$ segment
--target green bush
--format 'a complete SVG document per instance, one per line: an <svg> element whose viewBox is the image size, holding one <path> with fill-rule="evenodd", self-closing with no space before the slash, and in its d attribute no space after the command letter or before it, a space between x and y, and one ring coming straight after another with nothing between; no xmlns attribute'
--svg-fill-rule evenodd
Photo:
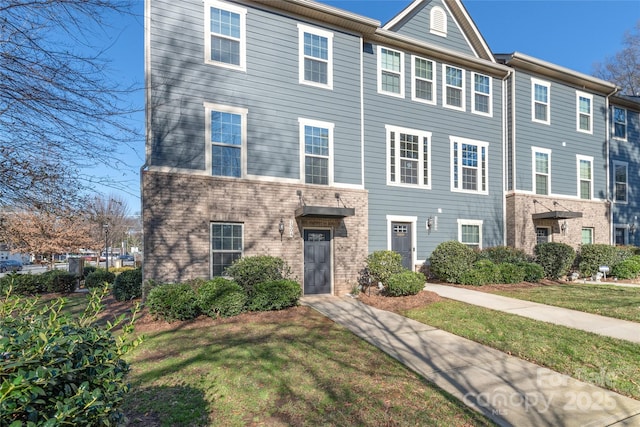
<svg viewBox="0 0 640 427"><path fill-rule="evenodd" d="M578 269L582 277L590 277L598 273L600 266L607 266L611 267L621 260L619 250L614 246L603 244L584 244L577 255L578 265Z"/></svg>
<svg viewBox="0 0 640 427"><path fill-rule="evenodd" d="M236 283L230 280L224 278L218 277L199 286L197 290L198 300L198 304L200 311L210 317L215 318L218 316L223 317L229 317L241 314L247 302L247 296L243 289Z"/></svg>
<svg viewBox="0 0 640 427"><path fill-rule="evenodd" d="M164 284L151 289L147 298L146 303L149 309L149 313L160 319L170 322L178 320L189 320L194 319L200 315L198 304L198 300L195 290L189 285L182 282L177 284Z"/></svg>
<svg viewBox="0 0 640 427"><path fill-rule="evenodd" d="M402 272L394 274L389 278L384 291L385 295L394 297L401 296L415 295L424 289L426 280L424 274L406 270Z"/></svg>
<svg viewBox="0 0 640 427"><path fill-rule="evenodd" d="M501 277L500 272L499 265L488 259L483 259L476 261L473 265L473 270L477 270L484 278L485 284L489 284L500 283Z"/></svg>
<svg viewBox="0 0 640 427"><path fill-rule="evenodd" d="M555 280L559 279L567 274L576 256L575 250L567 244L555 242L548 242L544 243L541 243L535 246L534 251L536 258L536 262L541 265L545 273L545 277Z"/></svg>
<svg viewBox="0 0 640 427"><path fill-rule="evenodd" d="M115 280L115 275L112 271L108 271L105 269L98 269L88 274L85 278L85 287L89 289L96 288L96 287L101 288L103 287L105 282L109 284L113 284Z"/></svg>
<svg viewBox="0 0 640 427"><path fill-rule="evenodd" d="M503 263L498 265L499 278L499 283L506 284L511 284L523 282L525 278L525 271L523 267L518 264L507 263Z"/></svg>
<svg viewBox="0 0 640 427"><path fill-rule="evenodd" d="M32 297L28 299L10 295L0 301L0 335L1 339L0 382L0 424L15 426L48 426L71 425L81 426L118 425L124 421L124 416L120 408L129 389L126 379L129 367L123 357L140 342L129 340L133 325L132 321L125 325L117 340L111 332L125 321L123 316L107 327L97 324L97 315L102 307L101 300L106 294L106 288L101 294L99 289L92 293L87 311L78 319L61 313L65 303L64 299L53 300L42 304Z"/></svg>
<svg viewBox="0 0 640 427"><path fill-rule="evenodd" d="M53 269L40 274L37 280L40 282L40 286L45 292L58 293L70 293L74 291L77 285L78 277L65 271Z"/></svg>
<svg viewBox="0 0 640 427"><path fill-rule="evenodd" d="M610 272L610 275L618 278L619 279L633 279L637 278L640 274L640 256L635 255L631 257L619 262L613 266Z"/></svg>
<svg viewBox="0 0 640 427"><path fill-rule="evenodd" d="M462 274L472 269L473 264L476 260L476 254L472 249L460 242L456 241L447 241L438 245L431 254L430 261L430 271L441 280L451 283L461 283Z"/></svg>
<svg viewBox="0 0 640 427"><path fill-rule="evenodd" d="M498 246L483 249L477 254L478 260L487 259L492 261L493 263L498 264L506 263L517 264L531 261L531 257L522 250L506 246Z"/></svg>
<svg viewBox="0 0 640 427"><path fill-rule="evenodd" d="M259 283L267 282L277 280L288 279L291 275L291 270L287 263L282 259L274 256L263 255L259 256L244 257L237 260L224 271L229 276L244 289L248 296L252 296L254 286Z"/></svg>
<svg viewBox="0 0 640 427"><path fill-rule="evenodd" d="M464 272L461 276L459 280L459 284L477 286L482 286L490 283L487 280L486 274L482 271L477 269L471 269Z"/></svg>
<svg viewBox="0 0 640 427"><path fill-rule="evenodd" d="M86 277L91 273L97 270L98 269L96 266L90 265L85 265L83 268L83 277Z"/></svg>
<svg viewBox="0 0 640 427"><path fill-rule="evenodd" d="M124 301L142 297L142 274L141 269L130 270L122 271L114 280L112 292L117 301Z"/></svg>
<svg viewBox="0 0 640 427"><path fill-rule="evenodd" d="M523 270L524 276L523 280L527 282L533 283L537 283L545 277L545 272L542 266L536 263L532 262L526 262L518 264Z"/></svg>
<svg viewBox="0 0 640 427"><path fill-rule="evenodd" d="M376 251L368 255L366 261L366 266L372 284L376 285L381 282L383 286L387 286L389 280L392 275L402 272L406 270L402 265L402 256L397 252L386 250Z"/></svg>
<svg viewBox="0 0 640 427"><path fill-rule="evenodd" d="M247 305L247 309L251 311L265 311L278 310L294 306L296 306L302 293L302 289L300 284L291 280L282 279L278 280L255 284L253 295L250 296Z"/></svg>
<svg viewBox="0 0 640 427"><path fill-rule="evenodd" d="M21 295L25 296L30 295L37 295L46 291L42 283L39 279L39 275L26 274L10 273L1 278L0 279L0 293L5 294L11 287L13 295Z"/></svg>

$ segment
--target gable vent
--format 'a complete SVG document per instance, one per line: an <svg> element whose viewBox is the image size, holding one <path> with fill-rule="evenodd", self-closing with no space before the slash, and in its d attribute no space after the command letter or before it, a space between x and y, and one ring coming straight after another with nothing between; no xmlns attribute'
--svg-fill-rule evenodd
<svg viewBox="0 0 640 427"><path fill-rule="evenodd" d="M447 33L447 19L445 11L441 8L436 6L437 7L432 8L430 14L430 32L439 36L446 37Z"/></svg>

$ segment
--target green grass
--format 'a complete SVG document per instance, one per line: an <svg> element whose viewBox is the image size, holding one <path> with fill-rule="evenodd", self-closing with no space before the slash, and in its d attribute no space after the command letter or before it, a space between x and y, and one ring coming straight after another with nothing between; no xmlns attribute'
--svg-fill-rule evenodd
<svg viewBox="0 0 640 427"><path fill-rule="evenodd" d="M640 345L595 334L479 307L455 301L444 300L419 309L410 310L402 314L410 318L486 345L523 359L582 380L640 400Z"/></svg>
<svg viewBox="0 0 640 427"><path fill-rule="evenodd" d="M407 369L401 364L318 313L306 307L299 307L265 320L260 316L243 316L229 323L207 322L196 327L186 327L186 323L176 323L161 331L145 333L146 340L128 358L132 364L131 380L132 388L125 409L132 425L193 426L219 425L230 426L260 425L273 426L341 426L348 425L371 426L392 425L474 426L493 425L490 421Z"/></svg>
<svg viewBox="0 0 640 427"><path fill-rule="evenodd" d="M510 290L504 290L493 292L500 295L556 306L563 307L595 314L632 321L640 323L640 287L626 287L611 285L573 284L559 284L548 286L540 286L528 288L521 288Z"/></svg>

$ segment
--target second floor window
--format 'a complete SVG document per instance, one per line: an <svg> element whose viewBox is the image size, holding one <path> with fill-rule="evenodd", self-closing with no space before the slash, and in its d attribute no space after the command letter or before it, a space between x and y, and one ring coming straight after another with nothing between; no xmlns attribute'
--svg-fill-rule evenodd
<svg viewBox="0 0 640 427"><path fill-rule="evenodd" d="M550 177L550 151L548 150L532 148L534 159L533 158L534 166L534 190L535 194L544 195L549 195L550 191L549 187Z"/></svg>
<svg viewBox="0 0 640 427"><path fill-rule="evenodd" d="M475 193L488 194L488 185L487 181L488 173L488 143L460 138L451 137L452 163L452 191L469 192Z"/></svg>
<svg viewBox="0 0 640 427"><path fill-rule="evenodd" d="M300 42L300 83L310 84L331 89L333 84L333 51L332 47L333 41L333 37L332 33L325 31L302 25L298 25Z"/></svg>
<svg viewBox="0 0 640 427"><path fill-rule="evenodd" d="M444 65L444 83L443 102L444 106L461 110L465 110L464 99L464 70L450 66Z"/></svg>
<svg viewBox="0 0 640 427"><path fill-rule="evenodd" d="M207 135L209 143L210 155L207 155L207 162L213 175L239 178L243 176L244 152L246 144L246 118L247 110L205 103L205 109L207 116Z"/></svg>
<svg viewBox="0 0 640 427"><path fill-rule="evenodd" d="M474 83L473 92L473 112L486 115L492 115L491 104L491 77L474 73L473 76Z"/></svg>
<svg viewBox="0 0 640 427"><path fill-rule="evenodd" d="M383 47L379 47L379 73L378 92L401 97L404 97L404 68L403 64L404 58L404 53Z"/></svg>
<svg viewBox="0 0 640 427"><path fill-rule="evenodd" d="M592 95L579 93L577 95L577 130L583 132L592 133L592 107L593 99Z"/></svg>
<svg viewBox="0 0 640 427"><path fill-rule="evenodd" d="M302 172L305 184L330 185L332 182L332 168L331 157L333 141L333 124L313 120L299 119L302 145L304 156L302 160L303 168Z"/></svg>
<svg viewBox="0 0 640 427"><path fill-rule="evenodd" d="M387 157L388 169L387 180L388 184L397 185L406 185L430 188L430 145L431 133L417 130L407 129L390 126L386 126L387 134Z"/></svg>
<svg viewBox="0 0 640 427"><path fill-rule="evenodd" d="M593 158L582 156L577 156L578 168L578 187L579 197L582 199L593 199L593 181L592 170Z"/></svg>
<svg viewBox="0 0 640 427"><path fill-rule="evenodd" d="M613 109L614 131L614 137L618 139L627 140L627 117L626 110L622 108L614 107Z"/></svg>
<svg viewBox="0 0 640 427"><path fill-rule="evenodd" d="M628 191L627 192L628 184L628 167L627 163L619 162L614 162L613 166L614 170L614 198L615 202L622 203L626 203Z"/></svg>
<svg viewBox="0 0 640 427"><path fill-rule="evenodd" d="M532 79L532 121L548 124L550 123L550 95L549 97L550 83Z"/></svg>
<svg viewBox="0 0 640 427"><path fill-rule="evenodd" d="M205 19L206 23L205 40L205 58L206 62L231 68L245 70L245 22L246 10L229 4L213 0L210 0L205 3Z"/></svg>

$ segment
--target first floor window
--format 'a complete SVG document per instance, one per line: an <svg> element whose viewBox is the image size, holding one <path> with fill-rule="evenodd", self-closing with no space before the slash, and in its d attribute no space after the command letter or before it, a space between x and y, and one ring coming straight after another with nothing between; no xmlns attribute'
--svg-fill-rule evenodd
<svg viewBox="0 0 640 427"><path fill-rule="evenodd" d="M212 276L222 276L225 269L242 256L243 248L243 225L235 223L211 223L211 254Z"/></svg>
<svg viewBox="0 0 640 427"><path fill-rule="evenodd" d="M210 159L211 168L211 172L213 176L241 177L243 170L243 149L246 144L245 142L246 126L245 120L246 116L246 110L204 103L207 114L207 132L211 153Z"/></svg>
<svg viewBox="0 0 640 427"><path fill-rule="evenodd" d="M430 187L430 143L431 133L422 131L387 126L388 180L388 184L395 184L412 185L424 187Z"/></svg>
<svg viewBox="0 0 640 427"><path fill-rule="evenodd" d="M582 199L592 199L592 192L593 188L592 181L593 181L592 174L592 167L593 159L588 157L578 156L578 173L579 197Z"/></svg>
<svg viewBox="0 0 640 427"><path fill-rule="evenodd" d="M627 167L627 163L619 162L614 162L614 183L615 187L614 196L614 200L618 202L627 203L627 188L628 182Z"/></svg>
<svg viewBox="0 0 640 427"><path fill-rule="evenodd" d="M331 182L331 158L333 134L333 124L309 120L300 119L302 145L304 156L304 182L310 184L329 185Z"/></svg>
<svg viewBox="0 0 640 427"><path fill-rule="evenodd" d="M452 191L472 192L486 194L488 193L488 185L487 181L488 171L488 143L462 138L451 137L452 179Z"/></svg>
<svg viewBox="0 0 640 427"><path fill-rule="evenodd" d="M483 220L458 220L458 227L459 241L464 244L474 249L482 249L482 230Z"/></svg>
<svg viewBox="0 0 640 427"><path fill-rule="evenodd" d="M628 228L626 227L615 227L614 233L615 245L626 245L627 243L627 234Z"/></svg>
<svg viewBox="0 0 640 427"><path fill-rule="evenodd" d="M544 243L546 243L550 241L550 228L548 227L536 227L536 240L537 244Z"/></svg>
<svg viewBox="0 0 640 427"><path fill-rule="evenodd" d="M582 244L593 244L594 228L585 227L583 228L582 229L582 238L581 240Z"/></svg>

